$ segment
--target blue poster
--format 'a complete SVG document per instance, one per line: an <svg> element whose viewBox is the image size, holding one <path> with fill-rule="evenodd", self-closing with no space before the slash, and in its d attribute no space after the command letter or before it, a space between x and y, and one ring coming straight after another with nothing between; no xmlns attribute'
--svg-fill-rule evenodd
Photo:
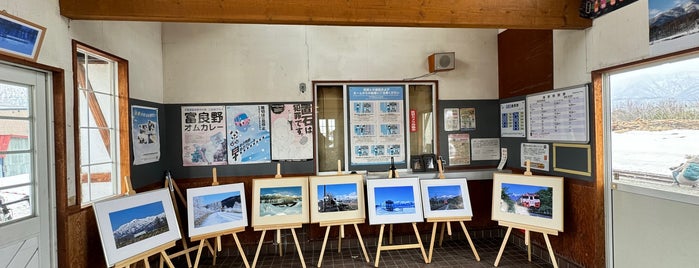
<svg viewBox="0 0 699 268"><path fill-rule="evenodd" d="M241 105L237 106L226 106L226 112L227 118L226 122L227 128L228 156L228 164L262 163L271 162L270 125L270 118L268 105Z"/></svg>
<svg viewBox="0 0 699 268"><path fill-rule="evenodd" d="M160 142L158 116L158 109L149 107L138 106L134 105L131 112L132 116L132 138L134 158L133 165L139 165L159 161L160 155Z"/></svg>

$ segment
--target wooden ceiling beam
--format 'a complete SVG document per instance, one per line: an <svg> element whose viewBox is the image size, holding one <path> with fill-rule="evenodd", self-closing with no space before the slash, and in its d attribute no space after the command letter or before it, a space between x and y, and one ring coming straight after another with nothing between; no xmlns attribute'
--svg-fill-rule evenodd
<svg viewBox="0 0 699 268"><path fill-rule="evenodd" d="M187 22L276 24L323 25L430 27L464 28L535 29L584 29L592 26L592 20L579 17L580 0L286 0L96 0L59 0L61 15L75 20L113 20L136 21Z"/></svg>

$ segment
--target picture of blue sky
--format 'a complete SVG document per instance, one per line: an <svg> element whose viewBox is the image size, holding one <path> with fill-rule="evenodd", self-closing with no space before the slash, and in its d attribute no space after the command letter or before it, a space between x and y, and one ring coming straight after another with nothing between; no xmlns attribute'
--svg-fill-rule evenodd
<svg viewBox="0 0 699 268"><path fill-rule="evenodd" d="M659 13L663 11L673 8L679 4L688 1L686 0L677 0L673 1L663 0L649 0L648 2L649 14L649 19L652 18Z"/></svg>
<svg viewBox="0 0 699 268"><path fill-rule="evenodd" d="M277 194L281 195L298 196L302 196L302 187L300 186L291 186L287 187L275 187L261 188L260 191L260 195L266 195Z"/></svg>
<svg viewBox="0 0 699 268"><path fill-rule="evenodd" d="M429 198L447 196L460 196L461 194L461 189L460 185L448 185L446 186L428 186L427 189Z"/></svg>
<svg viewBox="0 0 699 268"><path fill-rule="evenodd" d="M147 217L156 215L164 213L164 209L163 205L161 201L156 202L152 203L109 213L110 222L112 223L112 231L114 231L124 224L129 222L135 219L142 219Z"/></svg>
<svg viewBox="0 0 699 268"><path fill-rule="evenodd" d="M502 188L508 188L508 193L518 194L529 193L535 193L539 191L540 190L544 190L550 187L546 187L529 185L514 184L502 183Z"/></svg>
<svg viewBox="0 0 699 268"><path fill-rule="evenodd" d="M347 184L334 184L318 185L317 190L318 196L318 200L322 200L324 196L324 190L336 197L341 196L346 196L350 194L355 193L356 197L357 187L355 183L349 183Z"/></svg>
<svg viewBox="0 0 699 268"><path fill-rule="evenodd" d="M414 202L413 186L397 186L393 187L374 187L375 199L375 205L380 206L387 200L398 201L407 201Z"/></svg>
<svg viewBox="0 0 699 268"><path fill-rule="evenodd" d="M217 194L206 195L194 197L200 199L202 204L209 204L213 202L217 202L227 198L236 196L240 196L240 191L234 191L230 192L226 192Z"/></svg>

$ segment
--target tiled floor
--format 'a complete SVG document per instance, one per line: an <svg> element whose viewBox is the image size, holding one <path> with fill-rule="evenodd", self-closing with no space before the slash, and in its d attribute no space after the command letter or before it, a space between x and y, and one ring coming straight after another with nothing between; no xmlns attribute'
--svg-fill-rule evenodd
<svg viewBox="0 0 699 268"><path fill-rule="evenodd" d="M431 263L429 264L424 263L420 249L409 249L382 251L380 257L379 267L398 267L402 268L415 267L428 267L432 268L447 267L493 267L503 238L480 238L472 240L481 259L477 261L466 239L445 237L442 247L435 246ZM344 239L341 253L337 249L337 238L328 241L322 263L322 267L373 267L377 251L376 238L365 238L365 244L371 262L366 262L359 244L356 239ZM269 243L264 244L255 267L302 267L299 257L292 240L283 246L283 256L279 256L276 245ZM532 256L532 262L527 261L527 251L508 242L498 267L553 267L548 261ZM234 247L221 252L216 260L216 265L213 265L213 259L209 253L203 253L198 267L245 267L241 258ZM304 260L307 267L317 267L321 249L322 241L301 243ZM252 267L255 253L256 245L243 245L247 259ZM186 258L178 257L172 260L176 267L187 267ZM395 244L402 242L411 243L416 238L412 237L395 237ZM423 243L426 254L429 254L429 237L423 237Z"/></svg>

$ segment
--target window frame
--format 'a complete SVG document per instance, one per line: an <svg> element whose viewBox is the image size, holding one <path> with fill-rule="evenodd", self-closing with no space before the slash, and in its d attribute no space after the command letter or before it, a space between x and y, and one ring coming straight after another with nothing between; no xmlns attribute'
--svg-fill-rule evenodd
<svg viewBox="0 0 699 268"><path fill-rule="evenodd" d="M73 80L73 124L75 171L75 187L76 191L74 199L69 198L68 202L69 206L89 207L92 202L118 195L124 194L127 188L125 182L122 178L130 176L130 172L129 123L130 114L129 107L128 61L124 59L76 40L72 40ZM116 164L112 168L117 171L111 177L116 188L115 194L84 202L82 195L83 190L81 181L80 132L79 94L81 93L79 87L78 64L77 57L80 50L110 60L116 63L115 76L117 100L115 111L118 115L118 120L113 123L115 139L118 143L110 148L116 148L116 154L117 158L112 161Z"/></svg>

